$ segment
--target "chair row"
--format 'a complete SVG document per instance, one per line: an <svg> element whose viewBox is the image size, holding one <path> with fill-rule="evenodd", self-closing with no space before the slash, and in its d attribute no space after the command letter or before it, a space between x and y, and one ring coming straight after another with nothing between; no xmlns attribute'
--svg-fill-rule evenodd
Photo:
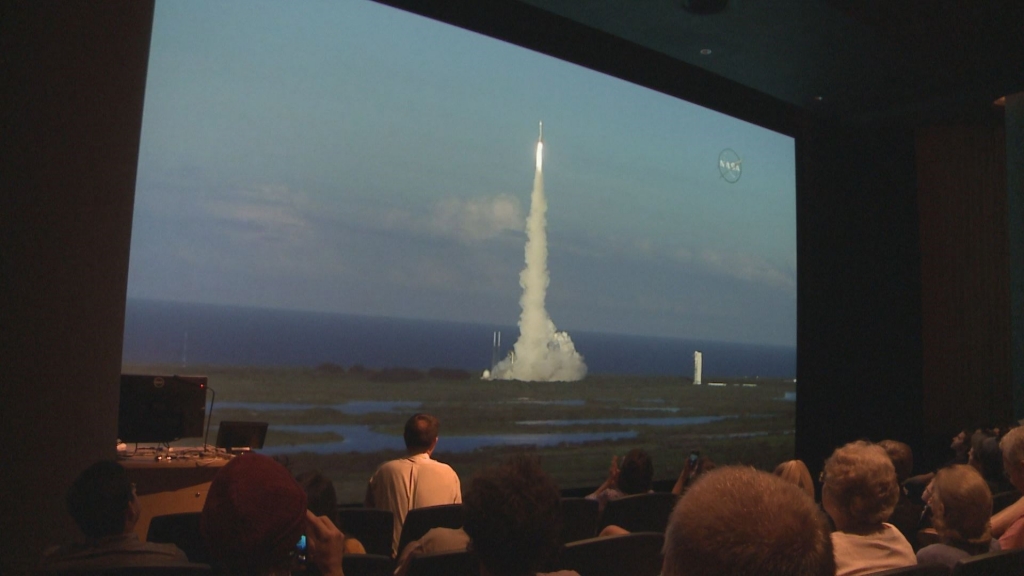
<svg viewBox="0 0 1024 576"><path fill-rule="evenodd" d="M875 573L869 576L1024 576L1024 549L1001 551L987 553L960 560L951 571L946 565L917 565Z"/></svg>
<svg viewBox="0 0 1024 576"><path fill-rule="evenodd" d="M670 515L678 499L676 495L669 493L650 493L630 496L608 502L602 515L597 500L575 497L561 498L563 524L559 544L584 540L596 536L601 529L609 525L616 525L630 532L664 532ZM389 512L376 509L339 507L335 521L344 534L357 538L362 543L369 554L390 555L393 529L393 515ZM462 526L461 505L446 505L410 510L404 523L398 550L403 550L406 544L420 538L430 529L435 527L458 528Z"/></svg>
<svg viewBox="0 0 1024 576"><path fill-rule="evenodd" d="M573 570L584 576L658 576L661 571L664 534L656 532L639 532L630 534L582 540L562 546L557 557L552 563L551 570ZM413 557L409 565L407 576L479 576L479 563L474 553L470 551L425 554ZM346 556L343 560L343 570L347 576L390 576L395 568L394 560L387 556L366 554L358 556Z"/></svg>
<svg viewBox="0 0 1024 576"><path fill-rule="evenodd" d="M631 532L650 532L663 533L678 497L669 493L651 493L631 496L608 502L603 514L598 513L598 501L584 498L563 498L561 502L563 522L559 545L594 538L600 529L608 525L617 525ZM339 507L335 521L341 531L361 542L369 555L392 556L393 520L392 512L376 509ZM200 513L183 513L158 516L152 519L147 536L147 541L173 543L183 550L192 562L211 563L200 532ZM463 526L462 505L456 504L415 509L409 512L404 523L398 550L402 550L409 542L419 539L429 530L436 527L459 528Z"/></svg>

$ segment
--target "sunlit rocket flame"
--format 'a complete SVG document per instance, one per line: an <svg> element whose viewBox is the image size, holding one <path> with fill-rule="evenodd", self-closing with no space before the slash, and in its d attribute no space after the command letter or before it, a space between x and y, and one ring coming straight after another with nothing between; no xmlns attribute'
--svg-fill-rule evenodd
<svg viewBox="0 0 1024 576"><path fill-rule="evenodd" d="M542 168L543 148L543 142L538 142L536 152L536 170L541 172Z"/></svg>

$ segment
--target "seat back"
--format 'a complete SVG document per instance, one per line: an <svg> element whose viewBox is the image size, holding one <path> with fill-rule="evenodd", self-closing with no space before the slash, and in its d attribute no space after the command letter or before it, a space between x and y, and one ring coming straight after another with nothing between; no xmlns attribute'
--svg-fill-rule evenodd
<svg viewBox="0 0 1024 576"><path fill-rule="evenodd" d="M351 576L392 576L395 568L395 561L390 555L390 538L388 544L388 555L370 554L345 554L342 560L342 569L345 574Z"/></svg>
<svg viewBox="0 0 1024 576"><path fill-rule="evenodd" d="M881 572L872 573L868 576L950 576L951 569L947 566L943 564L922 564L920 565L913 565L900 568L886 570Z"/></svg>
<svg viewBox="0 0 1024 576"><path fill-rule="evenodd" d="M100 569L80 570L53 570L39 569L32 572L32 576L205 576L213 573L207 564L179 564L178 565L135 567L120 567Z"/></svg>
<svg viewBox="0 0 1024 576"><path fill-rule="evenodd" d="M191 562L210 564L210 557L200 530L200 524L201 512L189 512L156 516L151 519L148 530L146 540L150 542L174 544L183 551Z"/></svg>
<svg viewBox="0 0 1024 576"><path fill-rule="evenodd" d="M648 493L644 494L632 495L609 501L606 505L599 524L601 528L610 525L615 525L631 532L664 532L670 515L679 497L671 493Z"/></svg>
<svg viewBox="0 0 1024 576"><path fill-rule="evenodd" d="M412 509L407 514L403 525L398 547L396 553L400 554L407 544L422 537L430 529L438 527L457 529L463 526L462 504L442 505Z"/></svg>
<svg viewBox="0 0 1024 576"><path fill-rule="evenodd" d="M958 561L952 572L953 576L1011 576L1024 575L1024 549L992 552L975 556Z"/></svg>
<svg viewBox="0 0 1024 576"><path fill-rule="evenodd" d="M563 497L560 502L562 525L559 544L563 544L594 537L597 533L597 528L600 514L598 500L579 497Z"/></svg>
<svg viewBox="0 0 1024 576"><path fill-rule="evenodd" d="M479 563L475 554L470 551L457 551L455 552L444 552L414 555L410 561L407 576L479 576Z"/></svg>
<svg viewBox="0 0 1024 576"><path fill-rule="evenodd" d="M661 573L662 563L662 549L664 542L664 534L657 532L637 532L623 535L593 538L566 544L562 548L556 564L560 570L573 570L584 576L657 576Z"/></svg>
<svg viewBox="0 0 1024 576"><path fill-rule="evenodd" d="M348 537L353 537L360 541L368 554L392 557L392 551L394 524L394 514L390 511L378 509L355 507L339 507L337 511L336 520L337 527Z"/></svg>
<svg viewBox="0 0 1024 576"><path fill-rule="evenodd" d="M1015 489L1009 491L997 493L993 495L993 509L992 511L993 515L1003 510L1021 498L1021 493Z"/></svg>
<svg viewBox="0 0 1024 576"><path fill-rule="evenodd" d="M940 543L941 539L934 528L926 528L918 531L915 538L916 543L915 551L932 544Z"/></svg>

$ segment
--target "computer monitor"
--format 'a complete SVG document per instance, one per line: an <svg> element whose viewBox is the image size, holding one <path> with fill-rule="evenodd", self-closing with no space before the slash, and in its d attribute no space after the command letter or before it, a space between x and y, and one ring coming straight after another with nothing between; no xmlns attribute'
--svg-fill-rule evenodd
<svg viewBox="0 0 1024 576"><path fill-rule="evenodd" d="M218 429L216 447L230 450L237 448L261 449L264 445L268 424L267 422L231 421L220 421Z"/></svg>
<svg viewBox="0 0 1024 576"><path fill-rule="evenodd" d="M128 443L162 443L184 438L203 437L207 383L207 376L152 375L122 374L121 378L118 429L119 440Z"/></svg>

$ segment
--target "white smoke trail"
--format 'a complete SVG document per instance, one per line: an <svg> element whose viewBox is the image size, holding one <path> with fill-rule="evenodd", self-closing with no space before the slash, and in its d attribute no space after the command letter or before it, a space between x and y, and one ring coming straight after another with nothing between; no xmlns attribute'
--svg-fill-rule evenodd
<svg viewBox="0 0 1024 576"><path fill-rule="evenodd" d="M582 356L577 352L569 335L558 331L545 308L546 293L550 278L547 263L546 213L547 205L544 190L542 165L543 143L542 138L537 144L535 177L529 214L526 222L527 241L525 247L525 266L520 275L520 284L523 289L520 304L522 310L519 323L520 335L508 357L496 364L488 375L493 379L531 381L580 381L586 374L587 369Z"/></svg>

